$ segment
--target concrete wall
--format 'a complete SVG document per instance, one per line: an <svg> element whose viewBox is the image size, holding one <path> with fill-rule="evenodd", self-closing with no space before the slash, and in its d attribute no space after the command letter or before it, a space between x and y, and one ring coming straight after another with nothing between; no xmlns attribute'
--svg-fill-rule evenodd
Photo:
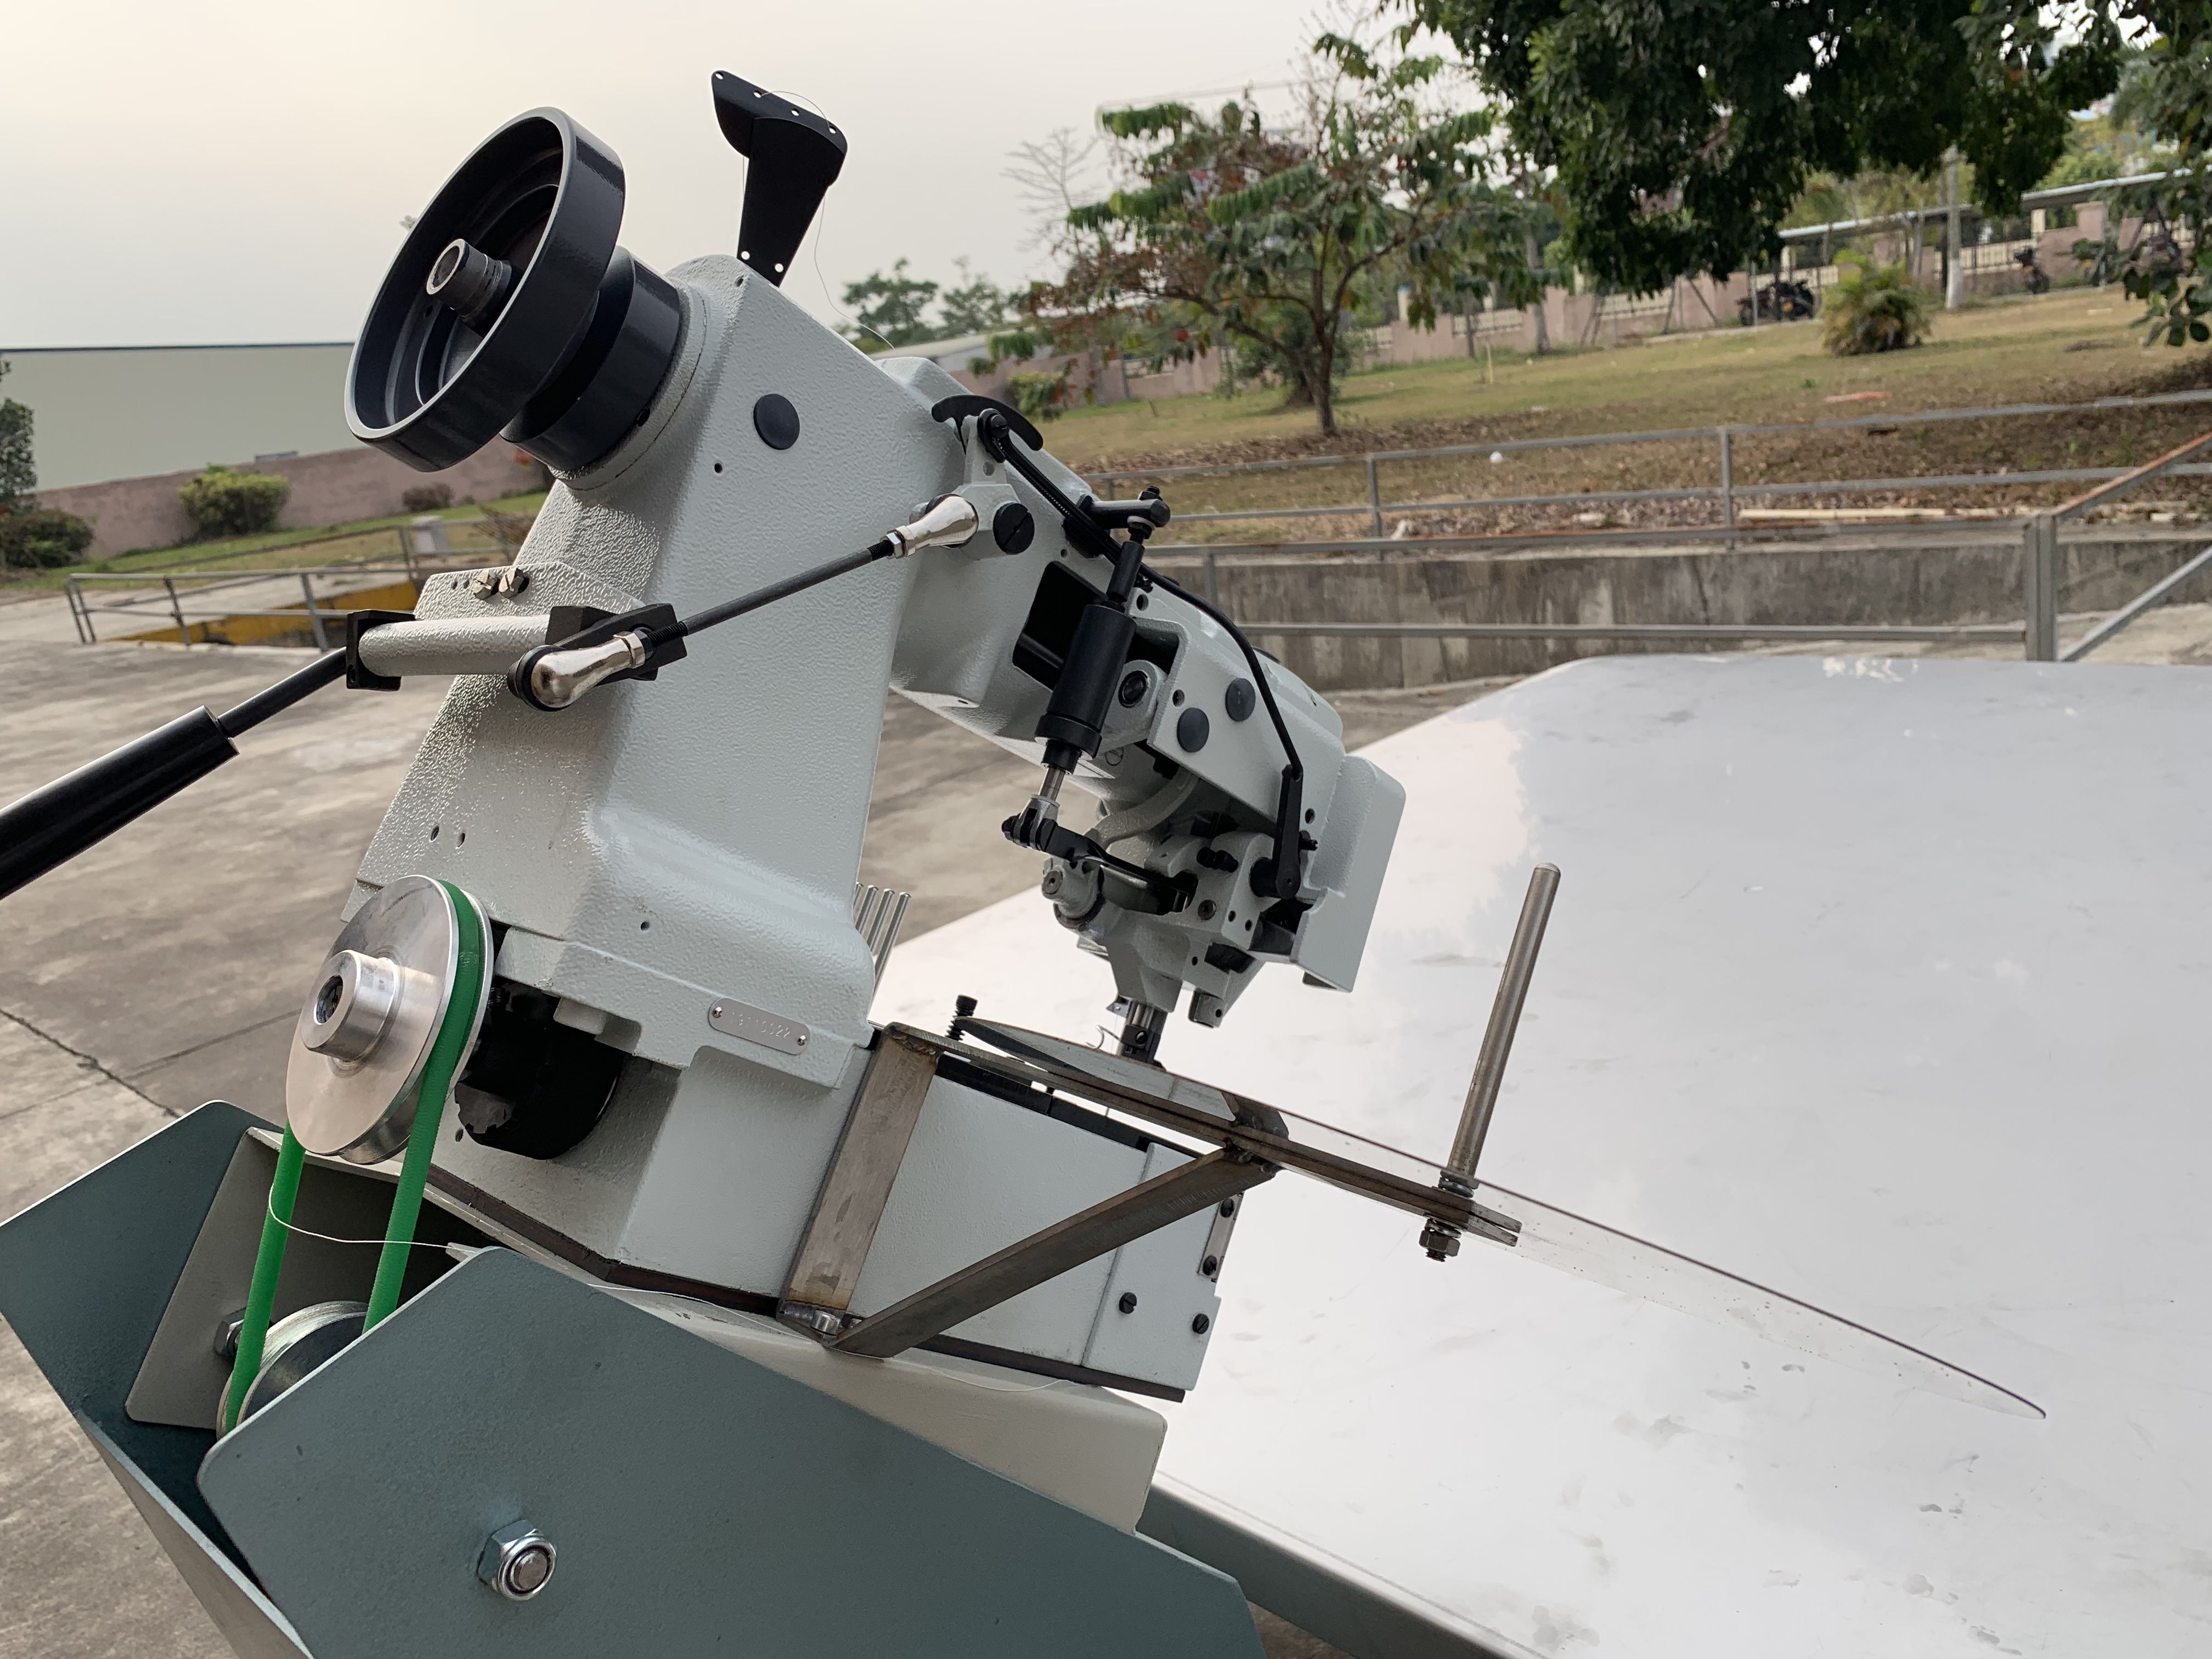
<svg viewBox="0 0 2212 1659"><path fill-rule="evenodd" d="M2014 535L1982 535L1909 544L1894 539L1826 539L1726 550L1720 548L1595 548L1578 552L1431 552L1347 556L1224 554L1217 558L1218 593L1225 611L1242 623L1440 623L1929 624L2019 621L2022 615L2021 544ZM1607 641L1273 637L1255 628L1252 637L1321 690L1406 686L1538 671L1578 657L1626 651L1686 649L1682 645ZM2069 611L2116 608L2203 548L2203 534L2114 528L2066 543L2062 606ZM1161 553L1154 560L1179 580L1204 591L1202 557Z"/></svg>
<svg viewBox="0 0 2212 1659"><path fill-rule="evenodd" d="M504 442L496 442L456 467L434 474L420 473L380 451L355 442L349 448L245 465L241 470L287 477L294 486L279 522L287 527L316 527L397 514L404 510L401 495L409 489L442 483L456 501L487 501L544 487L547 475L535 461ZM196 530L179 501L178 489L201 469L40 491L39 504L70 512L92 521L96 536L88 556L103 557L141 548L172 546L191 539Z"/></svg>

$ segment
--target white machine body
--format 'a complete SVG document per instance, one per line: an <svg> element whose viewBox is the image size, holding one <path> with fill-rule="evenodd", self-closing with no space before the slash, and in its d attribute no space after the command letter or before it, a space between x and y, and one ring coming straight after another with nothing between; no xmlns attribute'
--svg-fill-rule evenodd
<svg viewBox="0 0 2212 1659"><path fill-rule="evenodd" d="M927 361L867 359L735 258L706 258L677 270L684 332L669 375L638 429L597 463L558 481L515 563L526 585L433 576L417 605L423 620L518 625L567 605L617 613L661 603L685 614L863 545L947 491L1023 501L1036 514L1034 542L1007 555L990 535L876 563L704 634L658 681L616 682L559 714L532 708L489 673L460 674L363 861L354 903L410 872L450 879L477 896L495 925L495 980L556 998L554 1019L629 1057L599 1127L556 1158L526 1158L457 1135L440 1146L439 1165L483 1193L610 1261L763 1296L781 1289L866 1063L877 965L851 915L886 685L1015 752L1038 757L1055 620L1107 583L1107 569L1069 546L1051 509L931 406L963 388ZM1188 984L1193 1018L1214 1024L1269 959L1342 990L1352 985L1404 797L1393 779L1345 752L1334 710L1287 670L1268 662L1270 685L1302 757L1310 857L1300 900L1268 920L1244 872L1267 850L1284 754L1265 712L1233 718L1224 699L1249 666L1227 629L1160 586L1136 599L1138 698L1116 703L1100 753L1071 780L1100 800L1100 838L1121 857L1180 883L1182 902L1163 915L1134 884L1051 863L1046 883L1079 945L1107 958L1121 999L1170 1009ZM1032 1110L941 1076L933 1084L853 1309L862 1315L1183 1158L1164 1145ZM1197 1215L994 1309L951 1334L1006 1353L1180 1389L1194 1381L1213 1314L1214 1218ZM787 448L765 441L754 410L771 393L791 399L801 429ZM1206 711L1211 733L1194 750L1177 737L1187 709ZM1084 483L1047 456L1038 460L1073 498ZM1209 843L1237 857L1228 872L1197 861Z"/></svg>

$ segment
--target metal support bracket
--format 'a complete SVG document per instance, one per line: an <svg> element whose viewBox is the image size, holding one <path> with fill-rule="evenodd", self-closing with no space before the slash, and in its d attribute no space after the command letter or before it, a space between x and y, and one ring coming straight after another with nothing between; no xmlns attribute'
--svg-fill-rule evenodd
<svg viewBox="0 0 2212 1659"><path fill-rule="evenodd" d="M841 1329L935 1072L939 1051L894 1030L882 1032L793 1262L780 1305L779 1318L818 1335L833 1336Z"/></svg>
<svg viewBox="0 0 2212 1659"><path fill-rule="evenodd" d="M898 1354L1036 1286L1133 1240L1236 1196L1273 1176L1274 1167L1237 1151L1222 1149L1179 1166L1050 1226L948 1276L860 1322L830 1343L842 1352L883 1359Z"/></svg>

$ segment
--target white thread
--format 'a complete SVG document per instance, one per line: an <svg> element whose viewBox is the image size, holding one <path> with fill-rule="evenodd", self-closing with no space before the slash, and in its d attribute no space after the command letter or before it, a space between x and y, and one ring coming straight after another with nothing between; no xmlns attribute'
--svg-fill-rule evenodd
<svg viewBox="0 0 2212 1659"><path fill-rule="evenodd" d="M274 1213L272 1194L267 1210L268 1217L288 1231L338 1244L381 1247L391 1241L385 1239L360 1239L341 1238L295 1224ZM438 1242L415 1240L409 1242L408 1248L446 1249L445 1244Z"/></svg>

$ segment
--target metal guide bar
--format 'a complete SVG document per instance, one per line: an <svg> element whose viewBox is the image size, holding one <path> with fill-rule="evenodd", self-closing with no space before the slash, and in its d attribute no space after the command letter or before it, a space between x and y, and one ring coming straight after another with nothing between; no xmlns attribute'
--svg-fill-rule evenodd
<svg viewBox="0 0 2212 1659"><path fill-rule="evenodd" d="M1227 1102L1237 1120L1225 1121L1206 1111L1062 1066L1000 1054L948 1041L909 1026L893 1025L885 1031L936 1054L954 1054L964 1063L1009 1081L1054 1090L1145 1120L1190 1139L1238 1151L1269 1164L1296 1172L1415 1215L1437 1219L1505 1244L1516 1243L1519 1224L1510 1217L1466 1199L1257 1127L1259 1122L1280 1120L1271 1107L1224 1090L1208 1087Z"/></svg>

